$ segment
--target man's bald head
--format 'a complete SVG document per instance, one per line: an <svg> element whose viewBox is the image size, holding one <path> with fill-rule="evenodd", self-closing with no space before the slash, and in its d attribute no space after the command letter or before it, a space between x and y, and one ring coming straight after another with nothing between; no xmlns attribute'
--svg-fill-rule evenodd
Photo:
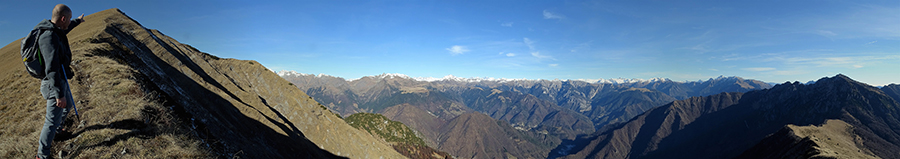
<svg viewBox="0 0 900 159"><path fill-rule="evenodd" d="M54 8L52 12L52 21L57 21L61 18L71 18L72 13L69 7L63 4L57 4Z"/></svg>
<svg viewBox="0 0 900 159"><path fill-rule="evenodd" d="M68 29L68 25L69 25L72 14L70 8L67 6L63 4L57 4L54 8L52 13L51 22L61 29Z"/></svg>

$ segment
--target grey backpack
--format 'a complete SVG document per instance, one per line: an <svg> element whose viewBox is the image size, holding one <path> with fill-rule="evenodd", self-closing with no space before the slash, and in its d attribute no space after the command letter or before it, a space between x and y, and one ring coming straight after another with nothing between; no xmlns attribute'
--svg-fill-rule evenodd
<svg viewBox="0 0 900 159"><path fill-rule="evenodd" d="M43 57L38 44L38 40L40 36L44 29L34 29L22 40L21 49L21 55L23 59L26 70L31 76L37 78L42 79L46 76L45 71L45 66Z"/></svg>

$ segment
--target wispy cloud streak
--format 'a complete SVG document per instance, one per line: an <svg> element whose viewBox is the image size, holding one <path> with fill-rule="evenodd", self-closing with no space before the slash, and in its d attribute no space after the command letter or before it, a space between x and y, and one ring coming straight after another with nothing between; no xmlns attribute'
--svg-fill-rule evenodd
<svg viewBox="0 0 900 159"><path fill-rule="evenodd" d="M457 55L462 54L469 51L465 46L455 45L449 48L446 48L446 50L450 52L453 55Z"/></svg>
<svg viewBox="0 0 900 159"><path fill-rule="evenodd" d="M543 10L543 15L544 19L564 19L565 17L566 16L560 14L549 12L551 11Z"/></svg>
<svg viewBox="0 0 900 159"><path fill-rule="evenodd" d="M744 68L741 70L750 71L758 72L765 71L769 71L776 70L776 68L768 67L754 67L750 68Z"/></svg>
<svg viewBox="0 0 900 159"><path fill-rule="evenodd" d="M534 43L534 41L533 41L528 38L523 38L523 40L527 47L531 50L535 50Z"/></svg>

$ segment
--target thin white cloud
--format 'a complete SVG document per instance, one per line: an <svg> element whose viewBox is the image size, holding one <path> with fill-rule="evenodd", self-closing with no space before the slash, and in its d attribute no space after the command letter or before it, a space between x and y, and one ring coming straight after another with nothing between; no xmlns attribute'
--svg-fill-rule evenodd
<svg viewBox="0 0 900 159"><path fill-rule="evenodd" d="M764 60L767 61L781 61L787 64L804 65L809 65L819 67L851 67L858 68L853 65L861 65L861 64L894 59L900 59L900 56L894 55L889 55L887 56L854 56L832 57L786 57L772 57Z"/></svg>
<svg viewBox="0 0 900 159"><path fill-rule="evenodd" d="M570 52L576 52L584 50L589 50L591 47L591 43L594 41L590 41L582 43L581 43L574 47L575 48L570 49Z"/></svg>
<svg viewBox="0 0 900 159"><path fill-rule="evenodd" d="M517 55L513 53L512 53L506 53L505 55L508 57L513 57Z"/></svg>
<svg viewBox="0 0 900 159"><path fill-rule="evenodd" d="M832 36L836 36L837 34L831 31L823 30L817 30L816 33L817 34L828 37Z"/></svg>
<svg viewBox="0 0 900 159"><path fill-rule="evenodd" d="M527 46L528 46L530 50L534 50L535 49L533 43L534 45L534 41L533 41L528 38L523 38L523 40L526 45Z"/></svg>
<svg viewBox="0 0 900 159"><path fill-rule="evenodd" d="M533 52L530 54L534 57L541 59L551 59L555 60L552 56L546 55L541 55L540 52Z"/></svg>
<svg viewBox="0 0 900 159"><path fill-rule="evenodd" d="M750 68L744 68L741 70L750 71L758 72L765 71L769 71L776 70L775 68L767 67L754 67Z"/></svg>
<svg viewBox="0 0 900 159"><path fill-rule="evenodd" d="M779 63L785 67L801 66L804 67L828 67L851 68L862 68L858 66L869 66L874 63L887 63L893 60L900 60L900 55L893 53L855 53L848 55L843 55L835 56L834 50L820 49L812 49L810 50L787 51L781 52L760 54L752 56L745 56L737 54L727 55L719 57L722 61L749 61L774 62Z"/></svg>
<svg viewBox="0 0 900 159"><path fill-rule="evenodd" d="M501 23L501 26L508 27L512 27L514 23L515 22L504 22L506 23Z"/></svg>
<svg viewBox="0 0 900 159"><path fill-rule="evenodd" d="M676 79L700 79L709 78L709 76L707 76L699 74L686 74L679 72L642 72L644 73L639 73L639 75L655 77L664 77Z"/></svg>
<svg viewBox="0 0 900 159"><path fill-rule="evenodd" d="M814 15L798 17L803 19L798 19L788 18L792 23L801 25L795 26L788 26L788 28L803 31L811 31L816 34L831 38L841 39L852 38L895 38L900 37L900 30L895 28L900 28L900 21L896 20L900 17L900 9L894 5L873 5L863 4L861 5L854 5L846 6L847 10L833 12L844 14Z"/></svg>
<svg viewBox="0 0 900 159"><path fill-rule="evenodd" d="M535 45L534 44L535 42L528 38L523 38L523 42L528 46L530 51L531 51L531 55L539 60L547 59L556 60L556 59L551 56L547 55L544 55L540 54L540 52L535 49Z"/></svg>
<svg viewBox="0 0 900 159"><path fill-rule="evenodd" d="M548 64L549 67L556 67L559 65L557 64Z"/></svg>
<svg viewBox="0 0 900 159"><path fill-rule="evenodd" d="M559 14L550 12L546 10L543 10L543 15L544 19L563 19L566 17L563 15Z"/></svg>
<svg viewBox="0 0 900 159"><path fill-rule="evenodd" d="M810 71L798 70L781 70L779 71L772 71L771 74L778 75L795 75L802 74L806 74Z"/></svg>
<svg viewBox="0 0 900 159"><path fill-rule="evenodd" d="M874 41L868 42L867 45L870 45L875 43L879 41L876 40Z"/></svg>
<svg viewBox="0 0 900 159"><path fill-rule="evenodd" d="M457 55L462 54L469 51L465 46L453 45L455 46L449 47L451 48L446 48L446 50L451 51L449 52L453 55Z"/></svg>
<svg viewBox="0 0 900 159"><path fill-rule="evenodd" d="M687 49L692 50L698 53L703 53L710 52L710 50L705 44L706 43L702 44L696 45Z"/></svg>

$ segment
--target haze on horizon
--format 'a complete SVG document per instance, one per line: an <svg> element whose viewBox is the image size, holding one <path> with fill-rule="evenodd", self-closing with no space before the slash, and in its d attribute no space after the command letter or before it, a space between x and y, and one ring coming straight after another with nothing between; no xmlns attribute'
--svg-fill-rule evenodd
<svg viewBox="0 0 900 159"><path fill-rule="evenodd" d="M657 1L653 2L585 1L531 1L524 3L515 1L463 2L421 1L364 2L350 1L276 1L264 2L234 1L224 2L142 1L138 2L98 1L66 2L76 14L89 14L111 8L119 8L148 27L217 56L258 61L273 71L290 70L310 74L326 74L350 79L385 73L400 73L415 77L441 77L445 76L544 79L652 78L659 77L680 81L692 81L720 76L735 76L778 83L789 81L809 81L841 73L860 81L877 86L900 82L900 21L900 2L887 0L862 2L850 1ZM48 19L54 2L13 1L0 4L0 12L7 17L0 20L0 40L11 42L22 37L42 19Z"/></svg>

